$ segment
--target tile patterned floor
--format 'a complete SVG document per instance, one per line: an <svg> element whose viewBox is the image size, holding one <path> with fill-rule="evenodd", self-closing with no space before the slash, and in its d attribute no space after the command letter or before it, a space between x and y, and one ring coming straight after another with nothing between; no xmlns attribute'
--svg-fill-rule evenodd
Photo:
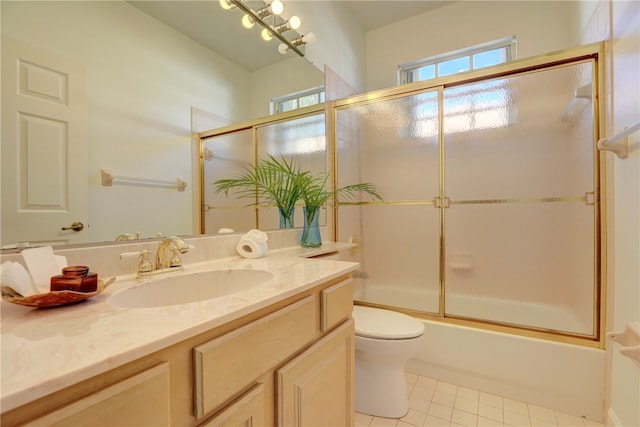
<svg viewBox="0 0 640 427"><path fill-rule="evenodd" d="M545 408L439 381L425 377L406 373L409 395L409 412L401 419L392 419L372 416L356 412L355 427L457 427L466 426L491 427L495 426L508 427L603 427L603 424Z"/></svg>

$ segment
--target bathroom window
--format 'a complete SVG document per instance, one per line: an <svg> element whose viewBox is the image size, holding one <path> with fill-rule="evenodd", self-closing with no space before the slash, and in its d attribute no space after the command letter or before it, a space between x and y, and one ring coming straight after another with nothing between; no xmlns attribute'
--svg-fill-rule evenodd
<svg viewBox="0 0 640 427"><path fill-rule="evenodd" d="M408 63L403 64L398 67L398 74L399 84L411 83L478 69L503 63L513 60L516 56L516 38L512 36L498 40L431 57Z"/></svg>
<svg viewBox="0 0 640 427"><path fill-rule="evenodd" d="M315 105L325 102L325 93L324 86L319 86L313 88L285 95L271 100L271 114L281 113Z"/></svg>
<svg viewBox="0 0 640 427"><path fill-rule="evenodd" d="M506 79L498 79L496 80L483 82L446 89L443 103L445 132L449 134L507 127L513 122L513 115L511 89ZM408 128L410 134L406 135L415 138L426 138L436 136L438 132L438 118L437 99L433 97L424 99L417 97L410 107L409 113L414 125Z"/></svg>
<svg viewBox="0 0 640 427"><path fill-rule="evenodd" d="M444 102L446 133L452 133L505 127L512 123L511 91L505 79L467 85L448 90ZM399 67L399 76L402 83L408 83L427 80L504 63L515 58L515 37L508 37L503 39L428 58L408 64L404 64ZM432 104L424 105L418 102L411 107L410 115L415 124L409 136L423 138L437 135L437 111Z"/></svg>

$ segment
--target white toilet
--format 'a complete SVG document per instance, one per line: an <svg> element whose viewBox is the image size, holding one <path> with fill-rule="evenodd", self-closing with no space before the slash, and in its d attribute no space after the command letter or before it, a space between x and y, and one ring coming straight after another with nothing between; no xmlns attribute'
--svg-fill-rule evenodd
<svg viewBox="0 0 640 427"><path fill-rule="evenodd" d="M395 418L403 417L408 411L408 395L404 369L407 361L416 353L424 330L424 323L407 315L387 310L354 305L353 314L355 326L355 411L377 416Z"/></svg>

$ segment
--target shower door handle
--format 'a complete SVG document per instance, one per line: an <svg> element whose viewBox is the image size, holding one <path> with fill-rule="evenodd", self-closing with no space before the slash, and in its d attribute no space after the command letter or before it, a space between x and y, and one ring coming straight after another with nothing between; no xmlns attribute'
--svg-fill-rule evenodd
<svg viewBox="0 0 640 427"><path fill-rule="evenodd" d="M449 197L445 197L435 196L434 199L434 207L439 209L440 207L441 209L444 205L444 208L449 208L450 206L450 199Z"/></svg>

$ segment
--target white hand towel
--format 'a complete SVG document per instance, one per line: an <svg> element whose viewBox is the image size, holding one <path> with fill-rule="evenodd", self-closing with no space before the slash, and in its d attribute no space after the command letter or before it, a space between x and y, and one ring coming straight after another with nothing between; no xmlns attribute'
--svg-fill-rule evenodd
<svg viewBox="0 0 640 427"><path fill-rule="evenodd" d="M33 248L23 250L21 253L33 282L40 293L47 293L50 289L50 278L61 273L56 257L51 246Z"/></svg>
<svg viewBox="0 0 640 427"><path fill-rule="evenodd" d="M34 285L28 272L21 264L17 262L7 261L0 266L0 283L4 286L8 286L25 297L39 293L38 289Z"/></svg>

